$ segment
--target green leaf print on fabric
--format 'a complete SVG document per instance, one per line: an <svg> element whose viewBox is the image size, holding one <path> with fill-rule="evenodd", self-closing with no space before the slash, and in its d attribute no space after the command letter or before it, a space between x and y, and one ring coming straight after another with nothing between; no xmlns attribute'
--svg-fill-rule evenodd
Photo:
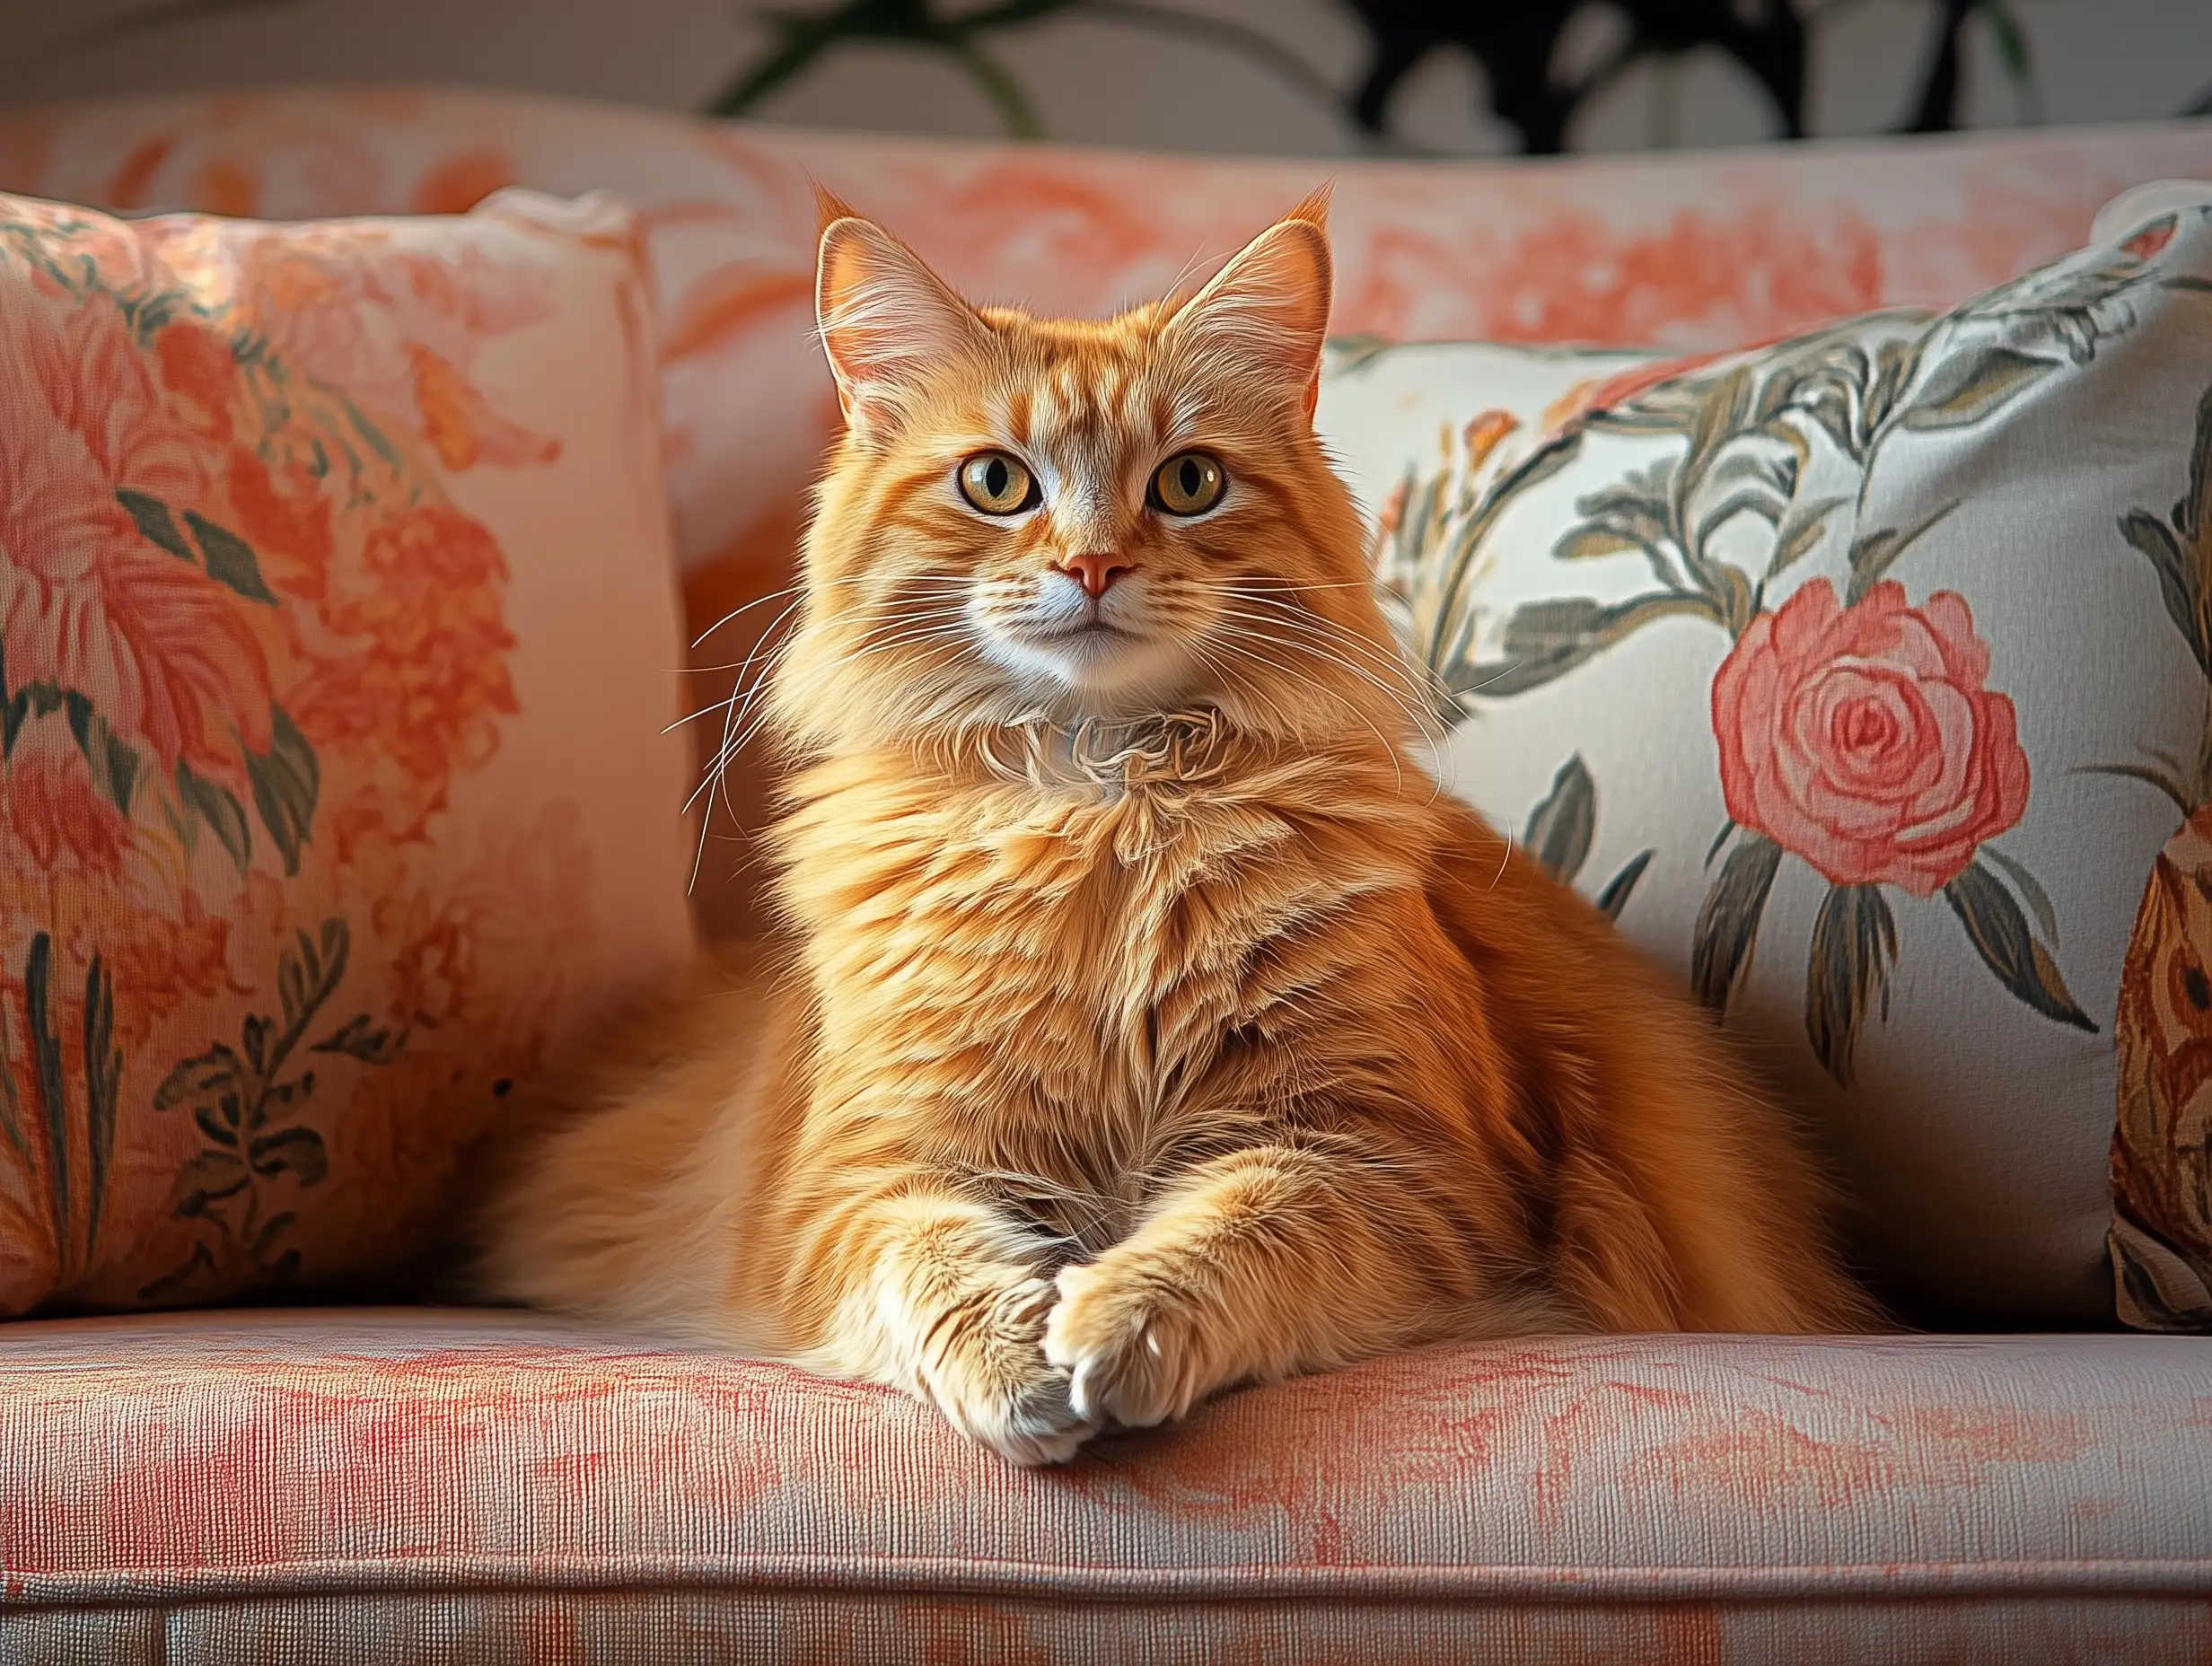
<svg viewBox="0 0 2212 1666"><path fill-rule="evenodd" d="M1597 814L1596 786L1581 755L1576 753L1556 773L1549 793L1531 812L1520 842L1538 866L1562 883L1574 884L1584 865L1594 838ZM1593 902L1608 918L1618 918L1655 853L1648 848L1637 854L1606 882Z"/></svg>
<svg viewBox="0 0 2212 1666"><path fill-rule="evenodd" d="M297 1211L269 1212L277 1181L303 1191L322 1182L329 1168L328 1150L321 1132L298 1120L319 1085L313 1067L290 1076L286 1070L297 1051L342 1057L373 1065L390 1063L404 1046L406 1036L374 1027L365 1013L356 1013L315 1043L306 1038L346 978L352 939L344 918L327 919L317 938L301 931L278 962L279 1013L245 1017L236 1048L222 1041L171 1067L154 1096L155 1111L187 1110L206 1143L176 1173L171 1207L178 1216L205 1223L208 1229L180 1267L146 1285L140 1293L147 1301L175 1298L245 1260L259 1281L282 1282L297 1275L299 1250L277 1246Z"/></svg>

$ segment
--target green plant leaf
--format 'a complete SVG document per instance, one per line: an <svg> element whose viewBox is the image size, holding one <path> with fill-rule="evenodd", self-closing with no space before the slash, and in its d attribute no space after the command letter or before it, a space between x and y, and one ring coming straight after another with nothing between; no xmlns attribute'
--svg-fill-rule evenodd
<svg viewBox="0 0 2212 1666"><path fill-rule="evenodd" d="M1641 553L1646 547L1636 539L1608 526L1592 523L1575 528L1563 536L1555 546L1552 553L1555 559L1574 560L1598 558L1626 553Z"/></svg>
<svg viewBox="0 0 2212 1666"><path fill-rule="evenodd" d="M54 947L50 934L41 930L33 934L26 961L23 984L25 1013L44 1133L49 1217L54 1234L57 1257L66 1275L75 1263L69 1226L72 1217L72 1179L61 1043L53 1025L50 1004Z"/></svg>
<svg viewBox="0 0 2212 1666"><path fill-rule="evenodd" d="M2125 540L2151 562L2166 611L2196 659L2201 674L2212 680L2212 630L2201 603L2200 588L2204 576L2199 566L2164 522L2142 509L2132 509L2120 516L2117 527Z"/></svg>
<svg viewBox="0 0 2212 1666"><path fill-rule="evenodd" d="M0 1131L19 1157L26 1162L31 1159L31 1149L22 1125L22 1107L13 1076L13 1048L11 1037L12 1021L4 1002L0 1002Z"/></svg>
<svg viewBox="0 0 2212 1666"><path fill-rule="evenodd" d="M1751 366L1740 364L1720 373L1703 384L1705 396L1698 407L1690 428L1690 449L1682 464L1682 478L1694 489L1711 468L1721 448L1747 427L1752 408L1753 387Z"/></svg>
<svg viewBox="0 0 2212 1666"><path fill-rule="evenodd" d="M316 752L281 706L271 706L271 749L265 754L246 754L248 774L259 818L281 854L287 876L297 875L302 850L311 841L312 820L320 794L320 766Z"/></svg>
<svg viewBox="0 0 2212 1666"><path fill-rule="evenodd" d="M1771 495L1786 501L1795 493L1798 465L1794 452L1766 453L1747 446L1739 446L1715 466L1706 483L1710 490L1724 491L1748 485L1764 487Z"/></svg>
<svg viewBox="0 0 2212 1666"><path fill-rule="evenodd" d="M42 681L25 684L0 703L0 761L4 761L24 725L33 719L43 717L63 707L64 693L56 684ZM0 688L4 688L4 667L0 665Z"/></svg>
<svg viewBox="0 0 2212 1666"><path fill-rule="evenodd" d="M1740 487L1714 504L1699 520L1693 537L1700 548L1734 518L1748 513L1777 527L1787 509L1787 498L1778 496L1762 484L1753 482Z"/></svg>
<svg viewBox="0 0 2212 1666"><path fill-rule="evenodd" d="M1521 843L1540 867L1563 883L1573 883L1586 859L1594 832L1595 796L1594 782L1578 752L1563 764L1554 776L1549 792L1531 814Z"/></svg>
<svg viewBox="0 0 2212 1666"><path fill-rule="evenodd" d="M251 1182L245 1161L234 1150L203 1148L178 1169L172 1186L175 1214L188 1219L204 1215L209 1205L243 1190Z"/></svg>
<svg viewBox="0 0 2212 1666"><path fill-rule="evenodd" d="M96 1244L113 1155L123 1056L113 1041L114 1007L113 985L101 956L95 952L87 972L83 1022L83 1042L89 1194L86 1210L85 1253L89 1260Z"/></svg>
<svg viewBox="0 0 2212 1666"><path fill-rule="evenodd" d="M95 788L126 816L129 815L139 761L136 752L114 734L86 697L71 689L63 697L71 731L85 759Z"/></svg>
<svg viewBox="0 0 2212 1666"><path fill-rule="evenodd" d="M28 717L29 694L27 688L10 695L8 689L4 645L0 644L0 763L4 763L11 755L17 734Z"/></svg>
<svg viewBox="0 0 2212 1666"><path fill-rule="evenodd" d="M247 1153L254 1172L266 1178L288 1171L294 1173L303 1186L315 1186L326 1176L328 1165L326 1146L320 1134L310 1127L292 1127L251 1140Z"/></svg>
<svg viewBox="0 0 2212 1666"><path fill-rule="evenodd" d="M257 1262L266 1262L277 1236L296 1221L296 1211L276 1212L264 1223L250 1245L250 1252Z"/></svg>
<svg viewBox="0 0 2212 1666"><path fill-rule="evenodd" d="M1497 481L1483 495L1475 510L1462 522L1448 548L1435 605L1418 658L1435 670L1449 687L1454 674L1462 681L1470 674L1463 657L1446 654L1446 643L1469 627L1464 594L1478 556L1491 530L1517 497L1567 469L1579 454L1584 436L1580 428L1574 428L1545 443Z"/></svg>
<svg viewBox="0 0 2212 1666"><path fill-rule="evenodd" d="M241 1026L241 1046L246 1062L256 1077L266 1078L281 1060L270 1057L269 1043L273 1030L271 1021L262 1015L249 1013L242 1021Z"/></svg>
<svg viewBox="0 0 2212 1666"><path fill-rule="evenodd" d="M309 964L305 956L288 953L280 956L278 984L282 1025L288 1030L294 1027L301 1013L307 1004L310 978ZM311 955L312 947L303 933L297 936L298 944Z"/></svg>
<svg viewBox="0 0 2212 1666"><path fill-rule="evenodd" d="M1719 607L1711 597L1655 592L1621 603L1603 604L1588 598L1571 597L1525 603L1508 618L1502 637L1499 660L1460 667L1446 679L1454 694L1478 693L1493 699L1505 698L1540 688L1574 670L1644 626L1671 616L1688 616L1724 624Z"/></svg>
<svg viewBox="0 0 2212 1666"><path fill-rule="evenodd" d="M1850 398L1841 386L1827 385L1817 390L1802 408L1813 423L1824 432L1839 451L1856 463L1864 463L1865 439L1854 423Z"/></svg>
<svg viewBox="0 0 2212 1666"><path fill-rule="evenodd" d="M1691 981L1698 1001L1717 1013L1724 1013L1734 985L1751 950L1761 916L1783 855L1781 847L1762 835L1745 832L1709 888L1693 930Z"/></svg>
<svg viewBox="0 0 2212 1666"><path fill-rule="evenodd" d="M2212 387L2201 396L2196 412L2186 493L2173 506L2172 525L2182 539L2205 551L2212 536Z"/></svg>
<svg viewBox="0 0 2212 1666"><path fill-rule="evenodd" d="M1848 556L1851 573L1846 603L1855 605L1865 598L1891 568L1922 536L1960 507L1962 500L1953 498L1909 529L1881 528L1856 539Z"/></svg>
<svg viewBox="0 0 2212 1666"><path fill-rule="evenodd" d="M150 495L127 488L118 488L115 494L117 501L126 510L145 537L171 554L197 566L196 555L167 505Z"/></svg>
<svg viewBox="0 0 2212 1666"><path fill-rule="evenodd" d="M1997 878L1976 858L1944 888L1944 894L1978 953L2004 986L2029 1007L2053 1020L2095 1034L2097 1027L2076 1004L2049 951L2035 938L2019 905Z"/></svg>
<svg viewBox="0 0 2212 1666"><path fill-rule="evenodd" d="M244 539L189 510L184 516L201 549L207 574L248 599L274 605L277 599L264 582L255 553Z"/></svg>
<svg viewBox="0 0 2212 1666"><path fill-rule="evenodd" d="M182 1061L171 1068L156 1091L153 1107L158 1111L169 1110L189 1100L198 1102L208 1101L226 1092L239 1092L241 1062L236 1053L226 1045L217 1044L210 1051Z"/></svg>
<svg viewBox="0 0 2212 1666"><path fill-rule="evenodd" d="M189 1288L202 1276L214 1270L215 1263L206 1244L202 1241L195 1243L186 1260L175 1269L149 1282L139 1289L138 1295L141 1301L152 1302L166 1302Z"/></svg>
<svg viewBox="0 0 2212 1666"><path fill-rule="evenodd" d="M1609 919L1618 920L1655 853L1647 848L1630 859L1607 883L1594 899L1594 906Z"/></svg>
<svg viewBox="0 0 2212 1666"><path fill-rule="evenodd" d="M250 860L251 847L250 833L242 806L228 789L198 775L180 758L176 765L175 778L180 798L198 819L213 831L229 853L241 876L246 872Z"/></svg>
<svg viewBox="0 0 2212 1666"><path fill-rule="evenodd" d="M1769 583L1816 548L1825 530L1829 516L1851 500L1843 496L1830 496L1793 508L1778 527L1776 540L1766 574Z"/></svg>
<svg viewBox="0 0 2212 1666"><path fill-rule="evenodd" d="M946 49L954 62L965 69L998 111L1009 137L1019 140L1036 140L1044 136L1043 127L1024 92L1003 66L970 40L963 39L948 44Z"/></svg>
<svg viewBox="0 0 2212 1666"><path fill-rule="evenodd" d="M1804 1022L1809 1041L1824 1068L1841 1085L1850 1084L1856 1048L1868 1008L1874 1005L1887 1018L1889 974L1899 952L1893 916L1878 885L1839 885L1831 887L1815 918L1808 959Z"/></svg>
<svg viewBox="0 0 2212 1666"><path fill-rule="evenodd" d="M1976 0L1975 7L1988 25L2000 60L2014 83L2024 87L2032 79L2032 68L2027 37L2008 6L1995 0Z"/></svg>
<svg viewBox="0 0 2212 1666"><path fill-rule="evenodd" d="M2010 882L2026 905L2044 939L2054 946L2059 941L2059 928L2056 910L2047 892L2026 867L1991 844L1984 844L1978 849L1978 857L1994 864Z"/></svg>
<svg viewBox="0 0 2212 1666"><path fill-rule="evenodd" d="M1713 863L1730 838L1737 830L1737 825L1732 818L1725 819L1720 829L1709 846L1701 865L1703 869L1709 871Z"/></svg>
<svg viewBox="0 0 2212 1666"><path fill-rule="evenodd" d="M2180 817L2185 820L2198 808L2192 795L2185 791L2172 772L2154 764L2077 765L2070 773L2098 775L2135 780L2155 787L2171 802Z"/></svg>
<svg viewBox="0 0 2212 1666"><path fill-rule="evenodd" d="M1896 416L1898 405L1919 372L1927 338L1918 334L1907 338L1886 340L1876 346L1863 389L1860 421L1863 433L1862 451L1870 446L1877 434Z"/></svg>
<svg viewBox="0 0 2212 1666"><path fill-rule="evenodd" d="M368 1064L381 1065L390 1063L401 1050L408 1033L405 1030L395 1031L373 1025L367 1013L360 1013L348 1020L338 1030L311 1047L312 1052L349 1057Z"/></svg>
<svg viewBox="0 0 2212 1666"><path fill-rule="evenodd" d="M1918 394L1897 419L1907 429L1927 431L1957 428L1977 424L2061 365L2059 361L2023 353L2006 346L1992 345L1961 350L1938 361Z"/></svg>

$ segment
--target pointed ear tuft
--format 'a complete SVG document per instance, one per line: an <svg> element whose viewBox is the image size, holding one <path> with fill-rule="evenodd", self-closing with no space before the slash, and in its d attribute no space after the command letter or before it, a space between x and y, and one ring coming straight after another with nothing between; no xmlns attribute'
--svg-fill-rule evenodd
<svg viewBox="0 0 2212 1666"><path fill-rule="evenodd" d="M1332 261L1324 224L1329 189L1325 186L1249 243L1203 288L1178 309L1162 334L1163 344L1247 385L1272 390L1311 416L1331 304Z"/></svg>
<svg viewBox="0 0 2212 1666"><path fill-rule="evenodd" d="M1324 180L1284 215L1285 220L1304 221L1326 232L1329 212L1333 196L1334 180Z"/></svg>
<svg viewBox="0 0 2212 1666"><path fill-rule="evenodd" d="M837 220L859 217L855 210L839 197L820 182L810 178L809 182L812 189L817 211L817 239Z"/></svg>
<svg viewBox="0 0 2212 1666"><path fill-rule="evenodd" d="M818 328L848 423L860 431L889 423L932 367L981 345L989 336L989 326L903 245L871 222L847 215L831 221L821 233L816 294Z"/></svg>

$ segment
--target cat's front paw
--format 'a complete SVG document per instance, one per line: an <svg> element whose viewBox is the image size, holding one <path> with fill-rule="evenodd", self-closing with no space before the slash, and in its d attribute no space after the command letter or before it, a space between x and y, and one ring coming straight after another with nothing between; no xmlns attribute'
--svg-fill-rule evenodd
<svg viewBox="0 0 2212 1666"><path fill-rule="evenodd" d="M939 1334L924 1338L921 1384L925 1396L962 1433L1019 1465L1066 1463L1100 1425L1072 1405L1069 1375L1047 1361L1041 1345L1042 1327L1058 1293L1049 1281L1031 1277L1007 1287L978 1319L949 1318Z"/></svg>
<svg viewBox="0 0 2212 1666"><path fill-rule="evenodd" d="M1102 1426L1142 1428L1182 1416L1215 1383L1204 1337L1189 1307L1146 1279L1119 1272L1110 1259L1062 1269L1057 1278L1059 1299L1044 1328L1043 1352L1048 1362L1067 1373L1070 1403L1078 1415Z"/></svg>

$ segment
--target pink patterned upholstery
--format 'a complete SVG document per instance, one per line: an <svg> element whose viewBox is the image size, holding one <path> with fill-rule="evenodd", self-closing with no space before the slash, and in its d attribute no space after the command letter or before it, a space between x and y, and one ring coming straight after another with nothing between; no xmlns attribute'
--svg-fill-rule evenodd
<svg viewBox="0 0 2212 1666"><path fill-rule="evenodd" d="M898 1395L506 1312L354 1311L24 1323L0 1331L0 1658L133 1662L750 1660L1772 1662L2201 1661L2212 1653L2212 1341L2115 1336L1817 1341L1677 1337L1547 1341L1455 1349L1228 1398L1180 1430L1110 1441L1066 1471L1013 1470Z"/></svg>

